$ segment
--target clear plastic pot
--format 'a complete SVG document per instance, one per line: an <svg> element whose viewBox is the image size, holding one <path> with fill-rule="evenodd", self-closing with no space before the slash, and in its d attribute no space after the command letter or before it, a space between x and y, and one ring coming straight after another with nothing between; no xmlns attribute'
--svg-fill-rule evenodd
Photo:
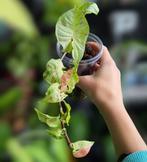
<svg viewBox="0 0 147 162"><path fill-rule="evenodd" d="M87 42L96 42L98 46L99 51L98 52L95 56L89 59L81 60L78 68L78 74L81 75L87 75L91 73L91 70L96 63L101 57L103 53L103 44L100 38L94 34L90 33L88 37ZM66 56L63 59L63 63L65 67L69 68L73 66L73 59ZM61 45L58 42L57 45L57 53L60 58L61 58L63 54Z"/></svg>

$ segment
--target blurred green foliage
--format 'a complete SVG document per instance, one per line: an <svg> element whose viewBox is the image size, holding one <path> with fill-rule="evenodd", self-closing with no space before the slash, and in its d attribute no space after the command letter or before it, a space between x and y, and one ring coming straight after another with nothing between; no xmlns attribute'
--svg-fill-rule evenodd
<svg viewBox="0 0 147 162"><path fill-rule="evenodd" d="M10 124L9 126L8 123L4 122L1 122L0 125L0 132L1 130L0 137L0 153L1 151L0 157L0 161L3 157L3 154L4 156L6 149L5 151L6 148L5 147L8 139L10 139L12 135L10 128Z"/></svg>
<svg viewBox="0 0 147 162"><path fill-rule="evenodd" d="M9 110L9 108L14 108L15 105L21 97L22 93L19 87L12 87L12 88L6 91L5 93L0 95L0 116L5 112Z"/></svg>
<svg viewBox="0 0 147 162"><path fill-rule="evenodd" d="M42 130L39 130L35 131L31 131L27 133L27 132L21 136L20 137L11 139L7 141L7 145L8 153L11 155L14 162L36 162L36 161L41 162L53 162L57 161L64 162L69 162L69 151L65 141L63 140L58 141L56 140L51 139L48 141L43 140L43 138L47 139L48 138L47 134L41 133L44 131ZM38 137L35 139L33 138Z"/></svg>
<svg viewBox="0 0 147 162"><path fill-rule="evenodd" d="M28 12L26 8L20 0L3 0L5 1L1 1L0 8L0 19L2 20L12 27L19 31L24 33L25 34L29 37L33 37L37 35L38 35L38 31L29 12Z"/></svg>
<svg viewBox="0 0 147 162"><path fill-rule="evenodd" d="M0 102L0 153L0 161L7 162L5 161L14 162L54 162L58 161L63 162L68 162L72 159L67 145L64 140L57 141L49 138L47 132L42 135L42 129L43 125L40 124L33 109L34 105L39 98L41 98L46 85L42 80L42 74L45 68L46 63L50 57L55 57L55 48L56 40L53 32L48 31L48 34L42 34L34 19L34 17L21 0L6 0L1 2L0 7L0 55L3 79L1 77ZM72 0L43 0L43 14L40 20L42 24L53 28L58 18L63 12L72 7L75 2ZM40 109L47 112L52 115L58 114L58 106L54 104L49 105L45 105L41 102L38 102Z"/></svg>

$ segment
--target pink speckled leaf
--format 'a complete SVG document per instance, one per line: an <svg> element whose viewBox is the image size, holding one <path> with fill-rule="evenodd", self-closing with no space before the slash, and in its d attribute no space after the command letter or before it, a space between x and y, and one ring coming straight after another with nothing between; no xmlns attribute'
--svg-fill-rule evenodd
<svg viewBox="0 0 147 162"><path fill-rule="evenodd" d="M90 151L91 147L93 146L94 142L88 141L78 141L74 143L72 143L73 151L73 156L77 158L81 158L87 156Z"/></svg>

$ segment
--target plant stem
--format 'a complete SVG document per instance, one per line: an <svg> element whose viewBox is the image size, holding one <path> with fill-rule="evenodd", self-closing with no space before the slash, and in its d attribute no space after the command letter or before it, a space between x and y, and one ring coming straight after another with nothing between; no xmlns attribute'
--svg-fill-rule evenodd
<svg viewBox="0 0 147 162"><path fill-rule="evenodd" d="M69 147L72 149L72 143L68 135L67 131L65 127L65 124L63 120L61 120L61 125L64 132L64 136ZM63 115L63 109L61 103L62 102L59 103L60 109L60 115Z"/></svg>
<svg viewBox="0 0 147 162"><path fill-rule="evenodd" d="M67 143L70 148L72 148L72 143L68 135L66 128L64 127L64 123L65 122L61 121L61 124L64 131L64 135Z"/></svg>
<svg viewBox="0 0 147 162"><path fill-rule="evenodd" d="M66 52L62 55L61 60L62 62L64 58L67 53Z"/></svg>

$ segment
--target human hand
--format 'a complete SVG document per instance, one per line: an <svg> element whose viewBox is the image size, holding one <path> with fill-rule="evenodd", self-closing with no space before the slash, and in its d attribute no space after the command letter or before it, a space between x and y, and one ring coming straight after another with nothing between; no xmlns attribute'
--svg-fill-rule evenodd
<svg viewBox="0 0 147 162"><path fill-rule="evenodd" d="M92 74L94 75L79 76L79 81L78 85L86 94L95 104L103 108L104 107L111 107L115 104L117 104L119 106L118 104L122 104L123 103L122 96L120 71L118 69L115 63L106 47L104 47L104 51L103 55L98 64L96 64L96 68L97 70Z"/></svg>
<svg viewBox="0 0 147 162"><path fill-rule="evenodd" d="M124 106L122 96L120 73L115 63L110 55L110 54L106 47L104 47L104 52L102 57L99 63L96 65L97 69L93 74L93 75L84 76L80 76L79 78L79 82L78 86L88 95L95 104L99 110L105 121L111 135L117 155L119 156L125 153L134 153L138 151L147 150L146 144L145 143L128 114Z"/></svg>

